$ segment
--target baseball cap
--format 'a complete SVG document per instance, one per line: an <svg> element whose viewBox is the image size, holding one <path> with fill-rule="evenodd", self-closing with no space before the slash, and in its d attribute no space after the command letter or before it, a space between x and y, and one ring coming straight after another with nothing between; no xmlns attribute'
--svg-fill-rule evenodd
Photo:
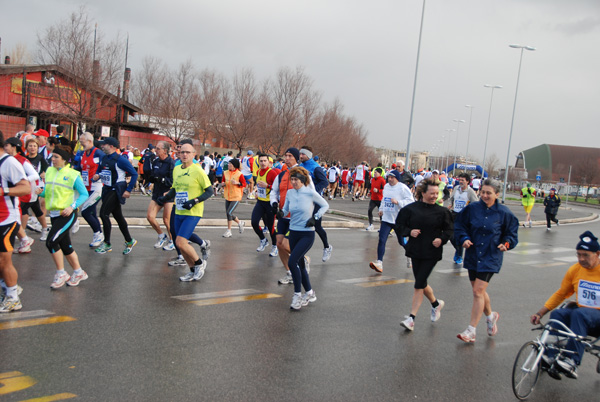
<svg viewBox="0 0 600 402"><path fill-rule="evenodd" d="M39 129L34 133L35 135L44 137L49 138L50 135L49 134L46 130L42 129Z"/></svg>
<svg viewBox="0 0 600 402"><path fill-rule="evenodd" d="M114 147L119 148L120 144L119 140L117 138L113 137L105 137L103 140L99 141L99 144L102 145L110 145Z"/></svg>
<svg viewBox="0 0 600 402"><path fill-rule="evenodd" d="M15 147L20 149L22 145L22 142L16 137L11 137L5 140L5 144L9 144Z"/></svg>
<svg viewBox="0 0 600 402"><path fill-rule="evenodd" d="M437 170L433 170L432 173L433 175L433 173L437 174L441 173Z"/></svg>

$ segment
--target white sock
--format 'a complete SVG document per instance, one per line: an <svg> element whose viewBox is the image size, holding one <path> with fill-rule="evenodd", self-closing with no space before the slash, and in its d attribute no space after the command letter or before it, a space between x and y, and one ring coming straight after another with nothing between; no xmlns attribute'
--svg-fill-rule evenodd
<svg viewBox="0 0 600 402"><path fill-rule="evenodd" d="M16 286L6 288L6 292L7 296L12 298L16 298L18 297L17 290L17 285L14 285Z"/></svg>
<svg viewBox="0 0 600 402"><path fill-rule="evenodd" d="M73 271L74 276L75 275L78 275L82 273L83 271L81 267Z"/></svg>
<svg viewBox="0 0 600 402"><path fill-rule="evenodd" d="M294 292L294 295L299 296L301 296L301 292Z"/></svg>
<svg viewBox="0 0 600 402"><path fill-rule="evenodd" d="M60 275L65 274L66 272L64 269L62 270L57 270L56 273Z"/></svg>
<svg viewBox="0 0 600 402"><path fill-rule="evenodd" d="M476 333L476 328L470 325L468 326L468 330L474 334Z"/></svg>
<svg viewBox="0 0 600 402"><path fill-rule="evenodd" d="M492 321L494 318L494 314L492 313L491 315L487 316L486 317L488 321Z"/></svg>

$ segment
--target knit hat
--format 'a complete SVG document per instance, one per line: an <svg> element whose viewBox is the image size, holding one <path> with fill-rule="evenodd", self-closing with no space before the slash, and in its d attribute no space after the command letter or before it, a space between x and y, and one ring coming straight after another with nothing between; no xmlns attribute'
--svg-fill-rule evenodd
<svg viewBox="0 0 600 402"><path fill-rule="evenodd" d="M238 159L234 158L230 160L229 161L228 163L232 165L237 169L241 168L240 167L240 163Z"/></svg>
<svg viewBox="0 0 600 402"><path fill-rule="evenodd" d="M600 250L600 245L598 242L598 238L594 236L592 232L587 231L579 236L580 240L576 247L576 250L584 250L588 251L595 252Z"/></svg>
<svg viewBox="0 0 600 402"><path fill-rule="evenodd" d="M298 149L294 147L291 147L287 149L285 153L289 153L293 155L296 161L299 161L300 159L300 153Z"/></svg>
<svg viewBox="0 0 600 402"><path fill-rule="evenodd" d="M57 154L64 160L68 162L71 156L68 151L65 150L57 146L53 151L53 153Z"/></svg>
<svg viewBox="0 0 600 402"><path fill-rule="evenodd" d="M399 181L401 180L401 178L400 173L396 170L392 170L388 172L388 177L393 176Z"/></svg>

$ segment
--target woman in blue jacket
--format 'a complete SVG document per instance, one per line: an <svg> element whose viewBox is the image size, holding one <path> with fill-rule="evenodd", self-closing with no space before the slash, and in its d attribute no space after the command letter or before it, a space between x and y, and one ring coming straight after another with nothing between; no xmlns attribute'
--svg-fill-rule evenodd
<svg viewBox="0 0 600 402"><path fill-rule="evenodd" d="M461 244L466 251L465 255L464 266L468 271L473 291L473 302L470 324L465 331L456 336L467 343L475 342L476 334L476 327L483 312L486 316L488 336L494 336L497 332L497 322L500 314L492 311L490 299L487 290L490 280L494 274L499 272L502 265L504 251L515 248L518 242L518 220L508 208L497 201L500 185L496 180L486 179L482 184L480 192L480 201L468 205L456 216L454 233L457 244Z"/></svg>
<svg viewBox="0 0 600 402"><path fill-rule="evenodd" d="M328 203L310 186L310 174L304 167L296 166L290 170L290 181L293 189L288 190L282 211L277 214L282 217L290 213L289 241L291 251L288 261L288 266L292 275L294 287L294 293L290 309L297 310L317 300L316 295L311 286L308 273L306 269L304 257L313 245L315 237L315 221L320 220L329 207ZM305 295L300 294L303 286L305 290ZM314 205L320 207L315 211Z"/></svg>

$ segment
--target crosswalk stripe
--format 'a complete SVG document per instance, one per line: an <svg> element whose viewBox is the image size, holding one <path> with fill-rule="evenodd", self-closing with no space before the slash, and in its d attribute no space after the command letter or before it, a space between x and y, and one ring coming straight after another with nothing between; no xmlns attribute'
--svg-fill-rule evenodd
<svg viewBox="0 0 600 402"><path fill-rule="evenodd" d="M73 398L77 397L77 395L69 393L62 393L58 394L30 399L29 399L21 401L22 402L50 402L64 400Z"/></svg>
<svg viewBox="0 0 600 402"><path fill-rule="evenodd" d="M259 290L249 289L239 289L235 290L223 291L213 292L199 293L193 294L176 296L172 296L172 298L184 301L204 299L219 297L245 295L255 293L259 293Z"/></svg>
<svg viewBox="0 0 600 402"><path fill-rule="evenodd" d="M47 324L51 324L64 322L75 321L76 319L72 317L66 316L54 316L56 317L40 318L30 319L24 320L8 321L0 324L0 330L20 328Z"/></svg>
<svg viewBox="0 0 600 402"><path fill-rule="evenodd" d="M243 296L238 296L217 298L201 300L190 301L190 303L200 306L204 306L222 304L238 302L246 301L251 300L259 300L264 299L277 298L282 297L281 295L269 293L264 294L259 294Z"/></svg>
<svg viewBox="0 0 600 402"><path fill-rule="evenodd" d="M512 251L514 254L525 255L548 254L553 253L559 253L572 251L572 249L570 248L556 247L557 248L547 249L517 249Z"/></svg>
<svg viewBox="0 0 600 402"><path fill-rule="evenodd" d="M355 284L356 286L365 287L373 287L389 285L407 283L414 282L414 280L404 279L394 279L390 280L387 280L375 282L371 282L359 283Z"/></svg>
<svg viewBox="0 0 600 402"><path fill-rule="evenodd" d="M16 312L11 312L7 314L0 315L0 321L13 320L23 318L37 317L41 316L54 315L55 313L50 311L44 310L32 310L34 311Z"/></svg>
<svg viewBox="0 0 600 402"><path fill-rule="evenodd" d="M576 256L569 256L565 257L561 257L553 258L555 260L564 262L569 263L573 263L578 262L578 260Z"/></svg>
<svg viewBox="0 0 600 402"><path fill-rule="evenodd" d="M370 276L368 277L356 278L340 280L338 282L349 284L353 284L367 282L375 282L389 280L395 278L388 276Z"/></svg>

